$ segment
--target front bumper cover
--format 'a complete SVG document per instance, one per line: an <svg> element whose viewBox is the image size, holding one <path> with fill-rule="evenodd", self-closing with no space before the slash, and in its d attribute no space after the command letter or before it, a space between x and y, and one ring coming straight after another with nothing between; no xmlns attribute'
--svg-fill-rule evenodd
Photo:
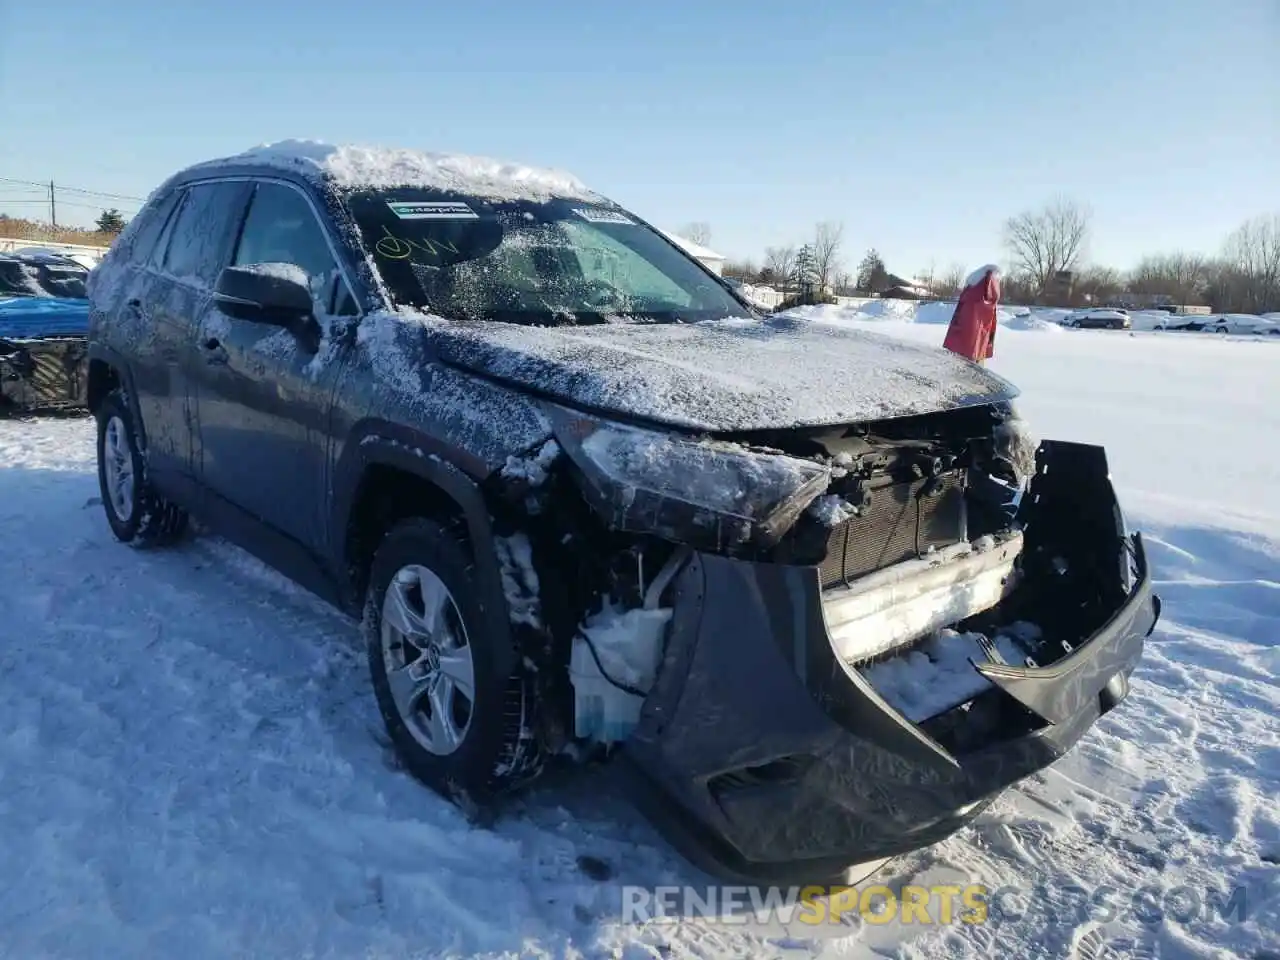
<svg viewBox="0 0 1280 960"><path fill-rule="evenodd" d="M1140 534L1131 536L1134 581L1108 621L1054 663L1044 667L985 664L980 668L994 686L982 701L991 721L981 737L948 737L944 726L911 723L886 704L859 672L836 658L827 633L816 569L695 554L674 583L674 613L662 670L644 705L640 723L621 758L637 800L677 849L712 874L752 883L840 883L849 868L937 843L971 821L999 792L1060 759L1097 719L1128 695L1128 680L1160 615Z"/></svg>

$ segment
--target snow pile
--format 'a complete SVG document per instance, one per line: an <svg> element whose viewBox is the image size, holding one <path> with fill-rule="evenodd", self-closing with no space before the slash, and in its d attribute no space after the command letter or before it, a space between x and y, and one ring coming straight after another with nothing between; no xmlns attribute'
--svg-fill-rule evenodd
<svg viewBox="0 0 1280 960"><path fill-rule="evenodd" d="M956 301L914 301L883 299L854 306L820 305L801 307L786 311L784 316L792 316L827 325L871 328L871 324L916 324L938 326L949 326L956 308ZM1022 307L1015 305L999 305L997 309L997 322L1003 327L1017 331L1055 333L1061 330L1056 320L1072 311Z"/></svg>
<svg viewBox="0 0 1280 960"><path fill-rule="evenodd" d="M354 189L412 187L464 193L499 200L567 198L598 202L604 199L587 188L579 179L565 171L513 163L486 157L357 145L335 145L313 140L287 140L261 145L234 156L200 165L209 166L237 163L258 163L291 169L329 180L339 187Z"/></svg>
<svg viewBox="0 0 1280 960"><path fill-rule="evenodd" d="M1001 317L1001 321L1008 329L1023 331L1053 333L1063 333L1064 329L1059 323L1033 312L1017 316L1013 316L1006 320Z"/></svg>
<svg viewBox="0 0 1280 960"><path fill-rule="evenodd" d="M991 662L982 645L983 635L975 633L960 633L951 629L943 629L906 653L862 668L861 673L889 705L914 722L923 722L973 698L991 687L991 683L975 669L974 662ZM990 641L1006 663L1021 666L1028 654L1011 636L1001 633Z"/></svg>

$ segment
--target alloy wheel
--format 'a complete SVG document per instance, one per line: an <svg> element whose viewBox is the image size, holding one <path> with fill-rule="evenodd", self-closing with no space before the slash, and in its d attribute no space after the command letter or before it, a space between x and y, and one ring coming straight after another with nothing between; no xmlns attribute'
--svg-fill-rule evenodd
<svg viewBox="0 0 1280 960"><path fill-rule="evenodd" d="M114 416L109 419L104 432L103 447L103 462L107 491L113 510L120 521L127 523L132 517L134 509L134 488L135 482L132 450L126 426L120 417Z"/></svg>
<svg viewBox="0 0 1280 960"><path fill-rule="evenodd" d="M407 565L398 571L386 589L381 608L380 633L383 660L389 688L400 718L416 741L430 753L441 756L455 752L463 742L470 727L474 708L475 684L472 651L466 628L451 592L434 572L422 565Z"/></svg>

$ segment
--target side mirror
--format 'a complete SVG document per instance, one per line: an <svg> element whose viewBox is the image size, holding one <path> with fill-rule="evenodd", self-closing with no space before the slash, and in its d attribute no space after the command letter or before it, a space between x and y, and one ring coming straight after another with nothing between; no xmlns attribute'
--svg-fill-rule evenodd
<svg viewBox="0 0 1280 960"><path fill-rule="evenodd" d="M219 276L214 290L214 301L222 312L233 318L283 327L292 330L300 330L313 313L314 307L305 272L297 265L285 263L262 263L223 268Z"/></svg>

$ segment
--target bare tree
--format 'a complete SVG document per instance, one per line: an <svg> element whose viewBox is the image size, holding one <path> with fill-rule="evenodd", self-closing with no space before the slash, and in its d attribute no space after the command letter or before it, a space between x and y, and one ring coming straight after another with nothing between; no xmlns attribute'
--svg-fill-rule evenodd
<svg viewBox="0 0 1280 960"><path fill-rule="evenodd" d="M1177 252L1167 254L1144 257L1129 275L1127 287L1131 293L1150 296L1167 296L1176 304L1198 304L1203 302L1213 273L1212 266L1206 258L1196 253Z"/></svg>
<svg viewBox="0 0 1280 960"><path fill-rule="evenodd" d="M703 222L693 222L687 224L678 231L679 236L701 246L709 246L711 239L711 229L710 224Z"/></svg>
<svg viewBox="0 0 1280 960"><path fill-rule="evenodd" d="M1061 271L1075 270L1082 257L1088 242L1091 215L1087 209L1076 202L1060 198L1037 210L1026 211L1007 220L1005 226L1005 243L1011 256L1013 272L1030 278L1038 295L1042 295Z"/></svg>
<svg viewBox="0 0 1280 960"><path fill-rule="evenodd" d="M932 296L936 282L936 261L930 260L928 266L923 270L918 273L915 279L919 286L928 291Z"/></svg>
<svg viewBox="0 0 1280 960"><path fill-rule="evenodd" d="M932 292L941 297L950 298L957 297L962 289L967 275L964 266L958 263L953 263L938 279L936 286Z"/></svg>
<svg viewBox="0 0 1280 960"><path fill-rule="evenodd" d="M839 261L843 243L843 224L831 222L821 222L816 227L812 245L814 279L820 291L829 289L839 268Z"/></svg>
<svg viewBox="0 0 1280 960"><path fill-rule="evenodd" d="M1229 236L1224 248L1224 259L1234 277L1230 287L1230 306L1245 312L1261 313L1280 308L1280 212L1248 220Z"/></svg>
<svg viewBox="0 0 1280 960"><path fill-rule="evenodd" d="M1081 271L1072 289L1074 305L1089 304L1094 305L1103 304L1117 297L1124 285L1120 273L1112 267L1090 265Z"/></svg>
<svg viewBox="0 0 1280 960"><path fill-rule="evenodd" d="M797 252L793 245L778 247L768 247L765 252L765 269L770 275L771 281L779 284L781 289L786 289L795 267Z"/></svg>

